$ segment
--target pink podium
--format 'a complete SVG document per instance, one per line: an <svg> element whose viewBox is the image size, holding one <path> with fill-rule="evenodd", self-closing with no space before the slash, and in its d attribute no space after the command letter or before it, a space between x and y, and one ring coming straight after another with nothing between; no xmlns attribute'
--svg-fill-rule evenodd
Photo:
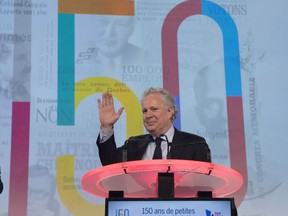
<svg viewBox="0 0 288 216"><path fill-rule="evenodd" d="M168 160L144 160L125 162L104 166L90 171L83 176L81 181L82 187L85 191L96 196L108 199L109 191L124 191L124 198L157 198L157 181L158 173L174 173L174 186L175 198L187 198L196 197L198 191L211 191L213 197L226 197L240 189L243 184L243 178L240 173L230 168L211 163L186 160L176 160L172 159Z"/></svg>

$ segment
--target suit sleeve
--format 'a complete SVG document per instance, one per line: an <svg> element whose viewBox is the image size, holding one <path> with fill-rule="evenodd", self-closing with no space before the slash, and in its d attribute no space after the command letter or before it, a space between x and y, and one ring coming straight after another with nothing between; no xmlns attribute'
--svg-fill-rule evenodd
<svg viewBox="0 0 288 216"><path fill-rule="evenodd" d="M211 152L209 147L206 141L203 137L196 135L193 134L192 136L196 146L194 146L193 156L193 160L207 162L211 162Z"/></svg>
<svg viewBox="0 0 288 216"><path fill-rule="evenodd" d="M171 148L172 158L177 159L191 160L207 162L211 162L211 155L209 147L204 137L197 135L181 131L175 130L175 132L173 140L174 147Z"/></svg>
<svg viewBox="0 0 288 216"><path fill-rule="evenodd" d="M113 135L106 141L102 143L100 141L100 136L99 134L96 143L98 147L98 151L101 162L103 166L116 163L121 162L122 158L122 153L121 148L117 148L115 140L114 135Z"/></svg>
<svg viewBox="0 0 288 216"><path fill-rule="evenodd" d="M198 146L196 149L195 155L194 156L194 160L206 162L211 162L211 154L210 149L207 143L203 143L199 145Z"/></svg>

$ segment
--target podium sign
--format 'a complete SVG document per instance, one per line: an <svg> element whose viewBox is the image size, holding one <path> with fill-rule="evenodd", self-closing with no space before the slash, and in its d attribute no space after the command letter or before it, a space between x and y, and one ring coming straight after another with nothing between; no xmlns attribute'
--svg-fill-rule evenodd
<svg viewBox="0 0 288 216"><path fill-rule="evenodd" d="M107 198L105 205L105 216L157 216L162 215L169 216L191 216L193 215L198 216L202 216L206 215L210 216L214 215L215 216L232 216L233 199L223 198L208 198L202 199L198 198L186 199L155 199L151 198L147 199L134 198L130 199L115 199Z"/></svg>

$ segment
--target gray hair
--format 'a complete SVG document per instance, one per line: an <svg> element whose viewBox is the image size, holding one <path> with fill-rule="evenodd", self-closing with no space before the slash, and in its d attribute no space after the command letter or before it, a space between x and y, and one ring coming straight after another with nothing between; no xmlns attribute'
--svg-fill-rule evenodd
<svg viewBox="0 0 288 216"><path fill-rule="evenodd" d="M167 107L173 109L174 112L173 113L171 117L171 121L173 122L176 118L178 113L178 109L175 103L175 100L173 95L168 91L163 88L155 88L151 87L147 89L146 89L143 94L141 100L141 104L143 104L143 98L151 94L156 94L160 95L164 102Z"/></svg>

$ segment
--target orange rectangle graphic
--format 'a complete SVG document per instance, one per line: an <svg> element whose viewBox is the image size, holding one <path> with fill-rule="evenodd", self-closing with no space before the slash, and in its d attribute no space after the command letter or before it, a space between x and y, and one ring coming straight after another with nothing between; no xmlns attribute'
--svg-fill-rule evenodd
<svg viewBox="0 0 288 216"><path fill-rule="evenodd" d="M133 16L134 14L134 0L59 0L58 3L58 13L80 14L92 14L113 15L122 15Z"/></svg>

